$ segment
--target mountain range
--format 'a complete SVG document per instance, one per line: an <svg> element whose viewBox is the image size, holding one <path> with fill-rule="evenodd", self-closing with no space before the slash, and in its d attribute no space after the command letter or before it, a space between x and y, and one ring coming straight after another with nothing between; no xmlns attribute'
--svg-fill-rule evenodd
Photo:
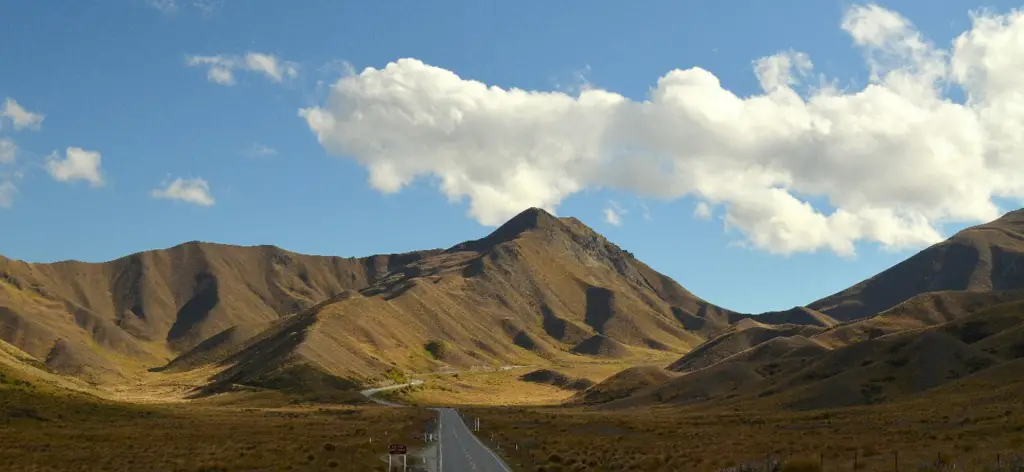
<svg viewBox="0 0 1024 472"><path fill-rule="evenodd" d="M483 238L461 243L450 248L356 258L302 255L271 246L242 247L198 242L134 254L106 263L65 262L38 264L0 258L0 365L45 371L98 385L130 383L144 375L203 372L205 394L243 386L279 389L314 382L345 388L378 380L394 373L505 364L554 364L575 359L612 359L639 365L650 359L679 358L665 368L645 366L629 369L577 394L572 401L606 407L708 401L770 401L796 408L869 403L937 387L962 378L994 372L1024 356L1024 270L1018 269L1024 252L1024 211L1014 211L991 223L969 228L850 288L800 307L778 312L743 314L709 303L653 269L574 218L561 218L531 207Z"/></svg>

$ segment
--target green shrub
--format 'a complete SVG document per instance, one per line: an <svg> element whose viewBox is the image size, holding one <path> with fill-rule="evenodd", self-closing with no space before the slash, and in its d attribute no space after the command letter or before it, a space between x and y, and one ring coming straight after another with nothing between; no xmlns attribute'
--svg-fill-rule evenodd
<svg viewBox="0 0 1024 472"><path fill-rule="evenodd" d="M440 359L444 357L448 352L449 348L448 344L443 341L437 340L431 340L426 343L424 347L427 352L431 354L435 359Z"/></svg>

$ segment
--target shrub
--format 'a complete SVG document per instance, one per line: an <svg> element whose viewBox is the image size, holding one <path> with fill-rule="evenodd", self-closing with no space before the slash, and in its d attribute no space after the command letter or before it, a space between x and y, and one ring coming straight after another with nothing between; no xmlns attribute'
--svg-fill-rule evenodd
<svg viewBox="0 0 1024 472"><path fill-rule="evenodd" d="M449 352L449 348L448 344L443 341L437 340L431 340L425 344L425 350L429 352L435 359L440 359L445 356Z"/></svg>

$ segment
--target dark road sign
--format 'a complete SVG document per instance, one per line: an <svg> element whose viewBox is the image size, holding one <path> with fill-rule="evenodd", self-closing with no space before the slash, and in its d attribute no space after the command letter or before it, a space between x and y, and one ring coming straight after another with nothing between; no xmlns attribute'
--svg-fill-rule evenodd
<svg viewBox="0 0 1024 472"><path fill-rule="evenodd" d="M403 444L389 444L389 455L403 455L407 454L407 446Z"/></svg>

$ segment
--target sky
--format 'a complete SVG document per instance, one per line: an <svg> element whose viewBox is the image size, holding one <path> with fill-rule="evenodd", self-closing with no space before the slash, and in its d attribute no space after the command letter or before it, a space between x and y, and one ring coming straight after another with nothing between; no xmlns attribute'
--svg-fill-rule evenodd
<svg viewBox="0 0 1024 472"><path fill-rule="evenodd" d="M0 160L0 255L35 262L66 260L100 261L195 240L244 245L271 244L301 253L354 256L444 247L480 237L531 205L579 219L694 293L729 309L755 313L803 305L860 281L967 226L990 220L1021 205L1024 187L1024 17L1010 2L897 1L866 3L827 0L714 2L520 1L502 6L473 0L365 2L330 0L56 0L0 3Z"/></svg>

